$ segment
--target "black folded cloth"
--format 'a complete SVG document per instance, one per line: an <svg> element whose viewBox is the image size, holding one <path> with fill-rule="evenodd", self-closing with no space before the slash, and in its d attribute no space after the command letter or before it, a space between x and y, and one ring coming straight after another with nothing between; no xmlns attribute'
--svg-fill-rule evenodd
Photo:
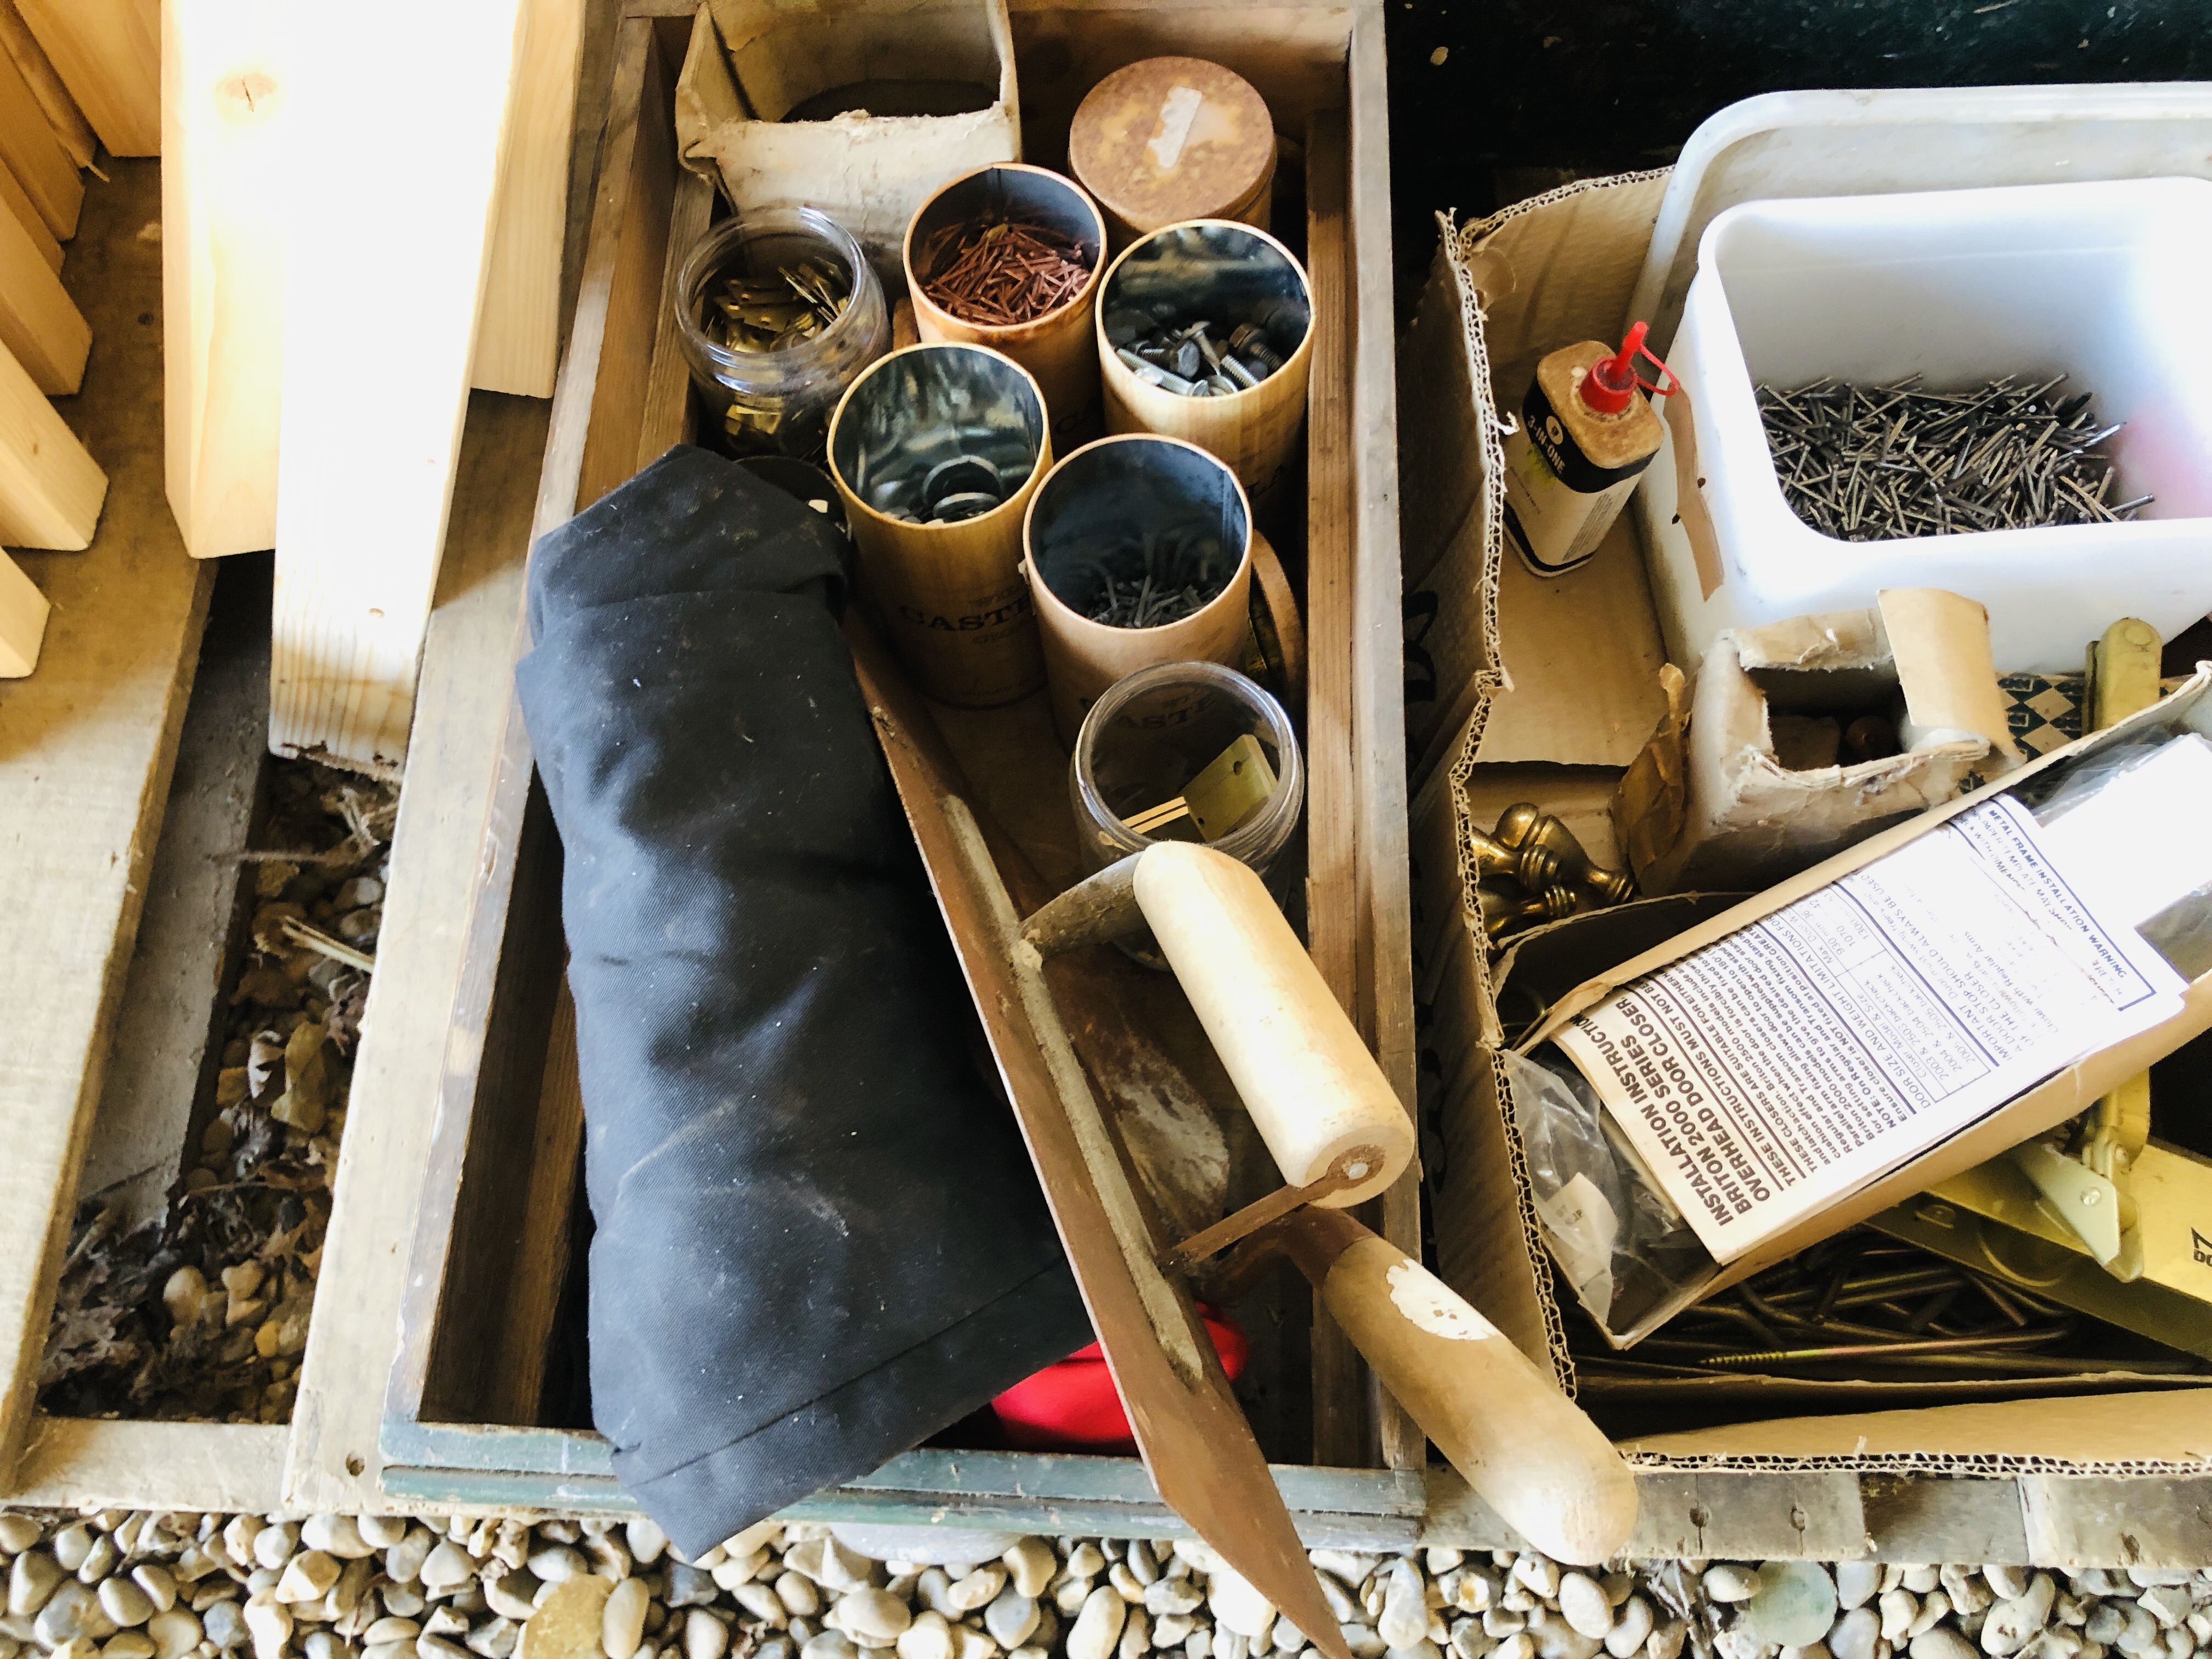
<svg viewBox="0 0 2212 1659"><path fill-rule="evenodd" d="M972 1059L973 1010L876 740L836 615L844 591L841 539L822 516L714 454L683 446L538 543L528 583L532 649L517 669L522 706L565 854L562 900L586 1121L591 1399L623 1488L694 1556L796 1498L872 1469L1091 1340L1090 1328L1014 1121Z"/></svg>

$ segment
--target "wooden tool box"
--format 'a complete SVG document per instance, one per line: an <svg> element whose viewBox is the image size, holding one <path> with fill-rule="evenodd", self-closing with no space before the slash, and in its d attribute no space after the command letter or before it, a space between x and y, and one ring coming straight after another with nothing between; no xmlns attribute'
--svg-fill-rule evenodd
<svg viewBox="0 0 2212 1659"><path fill-rule="evenodd" d="M1011 12L1034 157L1046 161L1083 88L1120 63L1173 51L1219 58L1261 89L1282 131L1304 139L1310 249L1323 317L1308 454L1309 626L1326 641L1309 663L1307 910L1316 955L1404 1099L1412 1098L1412 1018L1400 753L1387 204L1378 10L1234 5L1096 13L1042 7ZM396 1498L442 1504L621 1505L598 1437L559 1428L546 1370L556 1310L574 1271L571 1210L581 1127L570 1019L560 990L557 845L537 795L519 713L502 714L470 793L484 799L480 863L459 915L465 933L432 1124L411 1145L423 1180L403 1291L392 1281L402 1344L372 1449L308 1422L293 1444L292 1495L300 1502L359 1456ZM687 431L690 387L670 330L665 295L673 266L704 224L708 201L674 155L673 84L696 34L694 5L630 3L617 26L609 110L574 325L556 398L533 534L603 495ZM1063 764L1038 702L1011 713L937 715L973 776L1000 779L991 805L1057 884L1074 878L1051 843L1066 840ZM1407 1517L1421 1508L1422 1438L1387 1407L1372 1405L1354 1358L1323 1349L1312 1412L1327 1462L1395 1463L1318 1508ZM1055 1468L1095 1484L1109 1505L1139 1504L1132 1523L1171 1524L1134 1462L927 1452L904 1458L871 1490L817 1500L838 1513L897 1508L935 1514L982 1467L1010 1493L1047 1492ZM326 1272L371 1246L351 1228L344 1177ZM1417 1195L1410 1182L1385 1202L1384 1230L1418 1240ZM302 1395L321 1395L325 1350L309 1355Z"/></svg>

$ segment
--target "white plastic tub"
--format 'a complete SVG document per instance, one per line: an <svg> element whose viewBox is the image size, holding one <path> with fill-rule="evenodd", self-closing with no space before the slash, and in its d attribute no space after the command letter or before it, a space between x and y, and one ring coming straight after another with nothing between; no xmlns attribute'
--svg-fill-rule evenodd
<svg viewBox="0 0 2212 1659"><path fill-rule="evenodd" d="M1715 217L1705 232L1680 331L1667 357L1684 391L1668 408L1668 443L1648 471L1641 513L1668 653L1690 667L1722 629L1872 605L1885 586L1939 586L1978 599L1990 610L1993 650L2000 671L2078 672L2086 643L2121 616L2138 616L2170 636L2212 609L2212 378L2204 346L2204 295L2212 290L2212 180L2180 178L1745 203ZM2114 501L2154 494L2136 520L1853 543L1827 538L1796 517L1783 497L1755 404L1755 385L1793 387L1826 376L1881 385L1917 372L1931 389L1967 388L2008 374L2039 380L2064 371L2066 395L2092 392L2100 424L2128 423L2106 447L2118 466Z"/></svg>

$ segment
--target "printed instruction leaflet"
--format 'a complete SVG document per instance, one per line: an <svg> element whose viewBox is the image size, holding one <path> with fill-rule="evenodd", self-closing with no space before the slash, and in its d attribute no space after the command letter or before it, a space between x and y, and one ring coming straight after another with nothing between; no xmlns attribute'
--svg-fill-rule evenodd
<svg viewBox="0 0 2212 1659"><path fill-rule="evenodd" d="M2027 809L2002 795L1778 911L1623 988L1571 1022L1557 1037L1717 1261L1725 1263L1939 1143L2056 1072L2179 1012L2183 980L2130 927L2100 913L2069 873L2081 859L2055 855Z"/></svg>

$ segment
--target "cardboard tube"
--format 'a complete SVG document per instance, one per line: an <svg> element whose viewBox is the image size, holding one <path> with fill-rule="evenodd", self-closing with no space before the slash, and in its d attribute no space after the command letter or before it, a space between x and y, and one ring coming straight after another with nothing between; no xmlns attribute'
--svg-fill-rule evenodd
<svg viewBox="0 0 2212 1659"><path fill-rule="evenodd" d="M849 386L830 424L827 458L858 550L861 594L878 610L894 651L927 696L957 706L989 708L1029 696L1042 684L1043 669L1030 586L1020 568L1024 515L1053 460L1044 399L1034 379L1011 358L983 346L943 343L916 344L879 359ZM987 447L993 453L1030 456L1026 475L998 506L974 519L943 525L906 523L871 504L890 466L911 470L915 456L945 458Z"/></svg>
<svg viewBox="0 0 2212 1659"><path fill-rule="evenodd" d="M949 181L924 203L909 222L903 245L904 267L920 339L978 343L1002 351L1029 371L1037 382L1048 406L1055 449L1066 453L1096 434L1100 425L1098 372L1091 324L1105 258L1105 223L1096 203L1076 183L1042 167L1006 161L979 168ZM917 264L933 234L949 224L1012 217L1042 222L1081 243L1091 264L1091 276L1077 295L1050 313L1027 323L1000 326L967 321L940 307L926 295Z"/></svg>
<svg viewBox="0 0 2212 1659"><path fill-rule="evenodd" d="M1108 432L1146 432L1194 442L1230 465L1253 500L1263 506L1288 482L1305 412L1314 336L1310 280L1288 249L1263 230L1218 219L1170 226L1132 244L1109 265L1100 289L1094 328ZM1285 365L1255 387L1226 396L1192 397L1146 383L1119 357L1117 347L1154 326L1152 304L1176 289L1176 265L1184 258L1178 239L1192 239L1223 255L1240 250L1273 281L1191 279L1186 295L1170 301L1180 313L1216 323L1214 337L1224 345L1227 331L1245 321L1259 325Z"/></svg>
<svg viewBox="0 0 2212 1659"><path fill-rule="evenodd" d="M1158 663L1202 660L1238 666L1248 628L1253 562L1249 506L1240 484L1218 459L1185 442L1129 434L1086 445L1060 464L1038 489L1024 527L1024 566L1033 591L1056 730L1072 749L1085 713L1105 690L1128 674ZM1155 520L1171 520L1179 507L1217 507L1238 562L1221 592L1189 617L1162 626L1134 629L1096 622L1070 606L1061 590L1075 591L1054 557L1054 547L1090 537L1116 518L1141 532Z"/></svg>
<svg viewBox="0 0 2212 1659"><path fill-rule="evenodd" d="M1382 1160L1369 1178L1316 1201L1335 1209L1381 1195L1412 1163L1416 1147L1413 1121L1262 883L1244 863L1212 848L1185 842L1159 842L1139 855L1133 886L1139 906L1287 1184L1302 1187L1323 1176L1340 1155L1362 1146L1380 1147Z"/></svg>
<svg viewBox="0 0 2212 1659"><path fill-rule="evenodd" d="M1284 1243L1329 1310L1383 1383L1478 1494L1537 1548L1556 1560L1587 1566L1602 1563L1624 1549L1637 1521L1638 1501L1634 1476L1600 1430L1544 1373L1462 1298L1411 1258L1340 1212L1309 1206L1280 1223Z"/></svg>

